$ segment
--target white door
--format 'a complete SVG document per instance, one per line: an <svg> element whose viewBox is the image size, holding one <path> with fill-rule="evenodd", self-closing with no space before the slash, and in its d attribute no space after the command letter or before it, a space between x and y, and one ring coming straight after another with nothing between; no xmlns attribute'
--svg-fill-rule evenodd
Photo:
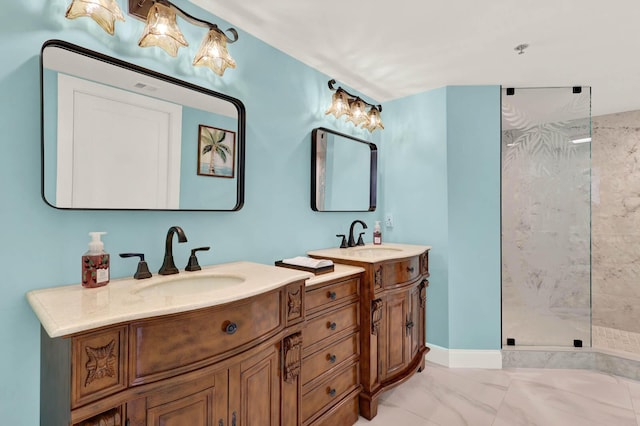
<svg viewBox="0 0 640 426"><path fill-rule="evenodd" d="M59 79L58 170L56 205L60 207L163 209L179 207L181 106L60 74Z"/></svg>

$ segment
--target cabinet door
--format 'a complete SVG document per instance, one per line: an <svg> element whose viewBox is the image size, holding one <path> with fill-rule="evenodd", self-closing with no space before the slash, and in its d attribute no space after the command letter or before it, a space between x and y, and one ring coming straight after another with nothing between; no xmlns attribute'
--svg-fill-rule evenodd
<svg viewBox="0 0 640 426"><path fill-rule="evenodd" d="M380 345L379 349L381 368L381 380L383 381L393 376L394 374L402 372L409 358L407 339L407 322L410 312L410 299L408 290L404 290L387 295L384 301L384 310L382 318L382 327L383 339L380 340Z"/></svg>
<svg viewBox="0 0 640 426"><path fill-rule="evenodd" d="M195 394L184 397L162 405L148 409L147 414L147 425L152 426L212 426L213 422L212 420L215 416L213 412L213 403L215 395L215 389L211 388L199 392Z"/></svg>
<svg viewBox="0 0 640 426"><path fill-rule="evenodd" d="M229 369L229 403L228 426L278 426L280 422L280 396L279 361L279 349L275 345L258 353L254 356Z"/></svg>
<svg viewBox="0 0 640 426"><path fill-rule="evenodd" d="M226 426L227 396L227 370L213 375L202 377L192 381L176 384L153 392L144 397L129 401L126 410L127 426L217 426L221 420Z"/></svg>

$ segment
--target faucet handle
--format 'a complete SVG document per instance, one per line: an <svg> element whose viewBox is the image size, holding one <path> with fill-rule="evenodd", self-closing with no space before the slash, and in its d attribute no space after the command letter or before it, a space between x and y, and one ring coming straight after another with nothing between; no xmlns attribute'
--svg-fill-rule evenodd
<svg viewBox="0 0 640 426"><path fill-rule="evenodd" d="M360 234L359 232L359 237L357 242L356 245L359 246L364 246L365 244L363 240L363 236L365 232L361 232Z"/></svg>
<svg viewBox="0 0 640 426"><path fill-rule="evenodd" d="M342 237L340 248L348 248L345 234L336 234L336 237Z"/></svg>
<svg viewBox="0 0 640 426"><path fill-rule="evenodd" d="M185 271L196 271L201 270L201 268L199 264L196 256L196 252L201 251L207 251L211 248L207 246L208 247L203 247L195 248L191 250L191 254L187 265L185 268Z"/></svg>
<svg viewBox="0 0 640 426"><path fill-rule="evenodd" d="M138 264L136 273L133 275L134 279L143 279L153 277L149 270L147 263L144 259L144 253L121 253L118 255L122 258L135 257L141 258Z"/></svg>

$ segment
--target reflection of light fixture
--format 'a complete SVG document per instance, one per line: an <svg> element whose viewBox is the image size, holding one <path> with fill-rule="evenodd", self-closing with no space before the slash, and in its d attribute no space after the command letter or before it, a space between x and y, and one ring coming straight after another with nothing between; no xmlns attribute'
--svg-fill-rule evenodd
<svg viewBox="0 0 640 426"><path fill-rule="evenodd" d="M576 139L572 140L572 143L576 144L587 143L591 142L591 137L588 137L584 138Z"/></svg>
<svg viewBox="0 0 640 426"><path fill-rule="evenodd" d="M218 26L190 15L168 0L128 0L128 13L132 16L145 22L145 27L138 43L140 47L158 46L170 55L176 57L180 47L189 45L178 26L176 17L179 16L190 23L208 29L200 47L193 61L193 65L209 67L215 73L222 76L226 68L235 68L236 64L227 50L227 43L234 43L238 38L238 32L232 27L227 30L233 38L228 37ZM90 16L109 34L114 35L114 25L116 19L124 21L124 17L118 5L117 0L73 0L66 13L66 18L73 19L83 16Z"/></svg>
<svg viewBox="0 0 640 426"><path fill-rule="evenodd" d="M359 97L349 93L341 87L335 88L334 85L337 82L332 78L328 83L330 90L335 91L332 97L332 103L324 114L332 114L337 118L345 115L347 121L352 122L355 126L359 126L372 132L377 129L384 129L380 116L382 109L382 105L375 105L364 101ZM365 111L368 105L369 111Z"/></svg>
<svg viewBox="0 0 640 426"><path fill-rule="evenodd" d="M73 0L67 9L65 17L69 19L75 19L79 17L87 16L92 18L97 23L110 35L114 35L116 19L121 21L125 20L122 12L116 0Z"/></svg>

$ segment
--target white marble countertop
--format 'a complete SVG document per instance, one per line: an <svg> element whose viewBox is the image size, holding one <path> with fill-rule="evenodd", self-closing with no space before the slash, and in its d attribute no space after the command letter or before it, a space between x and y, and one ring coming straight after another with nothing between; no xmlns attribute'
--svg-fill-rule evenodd
<svg viewBox="0 0 640 426"><path fill-rule="evenodd" d="M156 275L149 279L137 280L131 278L111 280L106 286L90 289L77 284L30 291L26 296L32 308L50 337L59 337L117 323L156 316L182 312L213 306L246 298L272 290L293 282L313 277L312 273L249 262L236 262L203 267L201 271L193 272L181 272L175 275L162 276ZM220 285L205 283L205 276L220 279ZM174 280L181 282L169 283ZM226 285L226 280L232 284Z"/></svg>
<svg viewBox="0 0 640 426"><path fill-rule="evenodd" d="M374 245L369 243L364 246L359 246L348 248L332 248L308 251L308 256L320 257L372 263L383 261L399 259L415 256L431 249L431 246L390 243L384 243L380 245Z"/></svg>
<svg viewBox="0 0 640 426"><path fill-rule="evenodd" d="M365 269L361 267L339 264L335 263L334 266L334 270L333 272L317 275L316 275L306 280L306 287L316 286L314 285L322 284L331 280L343 278L355 274L363 273Z"/></svg>

